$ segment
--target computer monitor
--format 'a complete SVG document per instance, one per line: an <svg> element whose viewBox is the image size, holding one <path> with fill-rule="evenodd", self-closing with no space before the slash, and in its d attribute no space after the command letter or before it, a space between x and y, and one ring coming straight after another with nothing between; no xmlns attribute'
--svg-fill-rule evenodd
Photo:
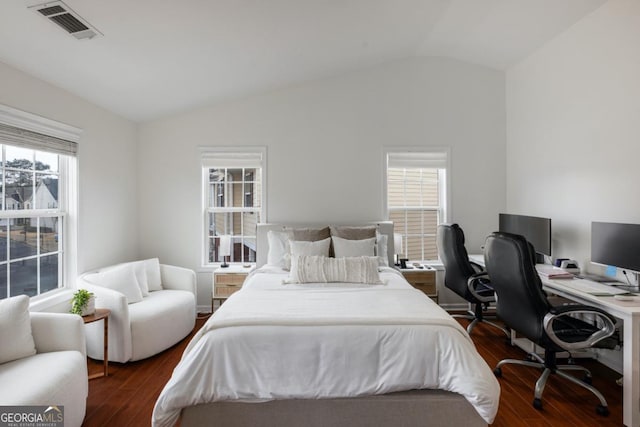
<svg viewBox="0 0 640 427"><path fill-rule="evenodd" d="M499 231L522 235L533 245L537 253L551 256L551 219L547 218L499 213Z"/></svg>
<svg viewBox="0 0 640 427"><path fill-rule="evenodd" d="M640 224L634 224L612 223L602 222L592 222L591 231L591 262L601 264L608 265L637 272L640 271Z"/></svg>

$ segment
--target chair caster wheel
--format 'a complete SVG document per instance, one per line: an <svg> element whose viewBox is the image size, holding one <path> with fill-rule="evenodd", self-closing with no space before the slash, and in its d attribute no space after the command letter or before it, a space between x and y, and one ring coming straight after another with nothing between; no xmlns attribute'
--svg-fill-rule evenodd
<svg viewBox="0 0 640 427"><path fill-rule="evenodd" d="M497 367L498 368L495 368L493 372L494 374L497 378L501 378L502 376L502 372L501 368Z"/></svg>
<svg viewBox="0 0 640 427"><path fill-rule="evenodd" d="M590 376L585 375L582 379L583 382L589 385L592 385L592 377Z"/></svg>
<svg viewBox="0 0 640 427"><path fill-rule="evenodd" d="M596 408L596 413L601 416L607 416L609 415L609 411L607 406L604 406L600 404Z"/></svg>
<svg viewBox="0 0 640 427"><path fill-rule="evenodd" d="M542 408L542 403L541 399L537 398L534 398L533 403L533 407L536 409L541 410Z"/></svg>

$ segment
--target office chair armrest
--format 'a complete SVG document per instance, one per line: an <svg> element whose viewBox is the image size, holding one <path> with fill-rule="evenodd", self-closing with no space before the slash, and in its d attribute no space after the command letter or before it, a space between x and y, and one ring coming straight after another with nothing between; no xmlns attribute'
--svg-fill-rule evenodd
<svg viewBox="0 0 640 427"><path fill-rule="evenodd" d="M472 295L478 300L482 302L494 302L495 300L494 293L490 296L484 296L479 293L478 290L489 290L494 291L490 283L488 273L484 272L476 273L469 277L467 284L469 290Z"/></svg>
<svg viewBox="0 0 640 427"><path fill-rule="evenodd" d="M479 273L485 272L485 268L479 264L473 261L469 260L469 262L473 269L476 274Z"/></svg>
<svg viewBox="0 0 640 427"><path fill-rule="evenodd" d="M581 305L569 305L571 306L553 307L544 318L544 327L547 334L552 341L563 349L570 351L591 347L600 341L612 335L615 331L617 322L615 318L608 313L596 307ZM586 314L593 315L601 320L603 324L601 328L589 336L586 340L577 342L568 342L560 340L556 335L553 329L553 321L558 318L571 314Z"/></svg>
<svg viewBox="0 0 640 427"><path fill-rule="evenodd" d="M580 304L575 304L554 306L550 309L550 313L557 315L563 314L579 310L580 311L589 311L595 313L600 314L609 318L613 323L617 322L616 318L607 312L599 308L592 306Z"/></svg>

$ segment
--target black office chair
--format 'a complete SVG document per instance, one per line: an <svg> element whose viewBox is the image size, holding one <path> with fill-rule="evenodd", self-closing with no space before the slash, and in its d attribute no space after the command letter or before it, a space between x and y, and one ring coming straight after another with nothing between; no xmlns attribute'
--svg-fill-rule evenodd
<svg viewBox="0 0 640 427"><path fill-rule="evenodd" d="M530 360L505 359L499 362L494 370L496 377L502 377L502 366L506 364L515 364L538 368L544 370L535 385L533 405L537 410L542 408L542 394L550 374L555 374L589 390L601 401L596 410L599 415L608 415L608 410L606 401L600 392L591 385L591 372L585 368L575 365L556 365L556 353L592 347L614 348L618 342L614 337L616 319L598 308L582 305L565 305L554 307L550 304L542 288L542 283L535 267L534 248L523 236L496 232L488 237L485 244L485 263L496 293L498 316L513 330L545 349L544 359L535 353L529 353ZM584 377L582 381L564 372L567 370L576 370L583 371ZM576 314L593 316L594 324L572 317Z"/></svg>
<svg viewBox="0 0 640 427"><path fill-rule="evenodd" d="M444 265L445 271L445 277L444 282L445 286L470 303L474 305L474 311L469 310L467 315L454 315L454 317L463 317L471 320L466 332L471 333L474 327L481 321L499 329L509 336L508 332L500 326L485 319L484 312L491 302L495 302L494 293L488 276L481 266L470 261L464 244L465 240L463 231L458 224L443 224L438 226L437 235L437 243L439 255Z"/></svg>

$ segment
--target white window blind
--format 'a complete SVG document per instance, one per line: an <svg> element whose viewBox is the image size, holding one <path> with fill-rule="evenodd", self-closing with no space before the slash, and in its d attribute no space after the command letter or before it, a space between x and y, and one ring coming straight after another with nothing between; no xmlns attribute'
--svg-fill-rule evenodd
<svg viewBox="0 0 640 427"><path fill-rule="evenodd" d="M389 152L387 160L387 168L418 168L445 169L447 166L447 153L438 151L430 152L414 152Z"/></svg>
<svg viewBox="0 0 640 427"><path fill-rule="evenodd" d="M77 152L77 143L56 137L50 136L0 123L0 141L6 144L19 147L57 154L75 156Z"/></svg>
<svg viewBox="0 0 640 427"><path fill-rule="evenodd" d="M435 150L408 149L400 151L390 151L386 153L385 164L385 175L387 219L394 221L394 232L402 235L403 239L402 255L412 260L424 260L437 259L436 236L437 225L445 220L446 196L446 176L448 161L448 150Z"/></svg>
<svg viewBox="0 0 640 427"><path fill-rule="evenodd" d="M264 152L246 152L214 151L209 151L203 150L202 155L202 167L213 168L223 166L229 168L261 168L263 164Z"/></svg>

